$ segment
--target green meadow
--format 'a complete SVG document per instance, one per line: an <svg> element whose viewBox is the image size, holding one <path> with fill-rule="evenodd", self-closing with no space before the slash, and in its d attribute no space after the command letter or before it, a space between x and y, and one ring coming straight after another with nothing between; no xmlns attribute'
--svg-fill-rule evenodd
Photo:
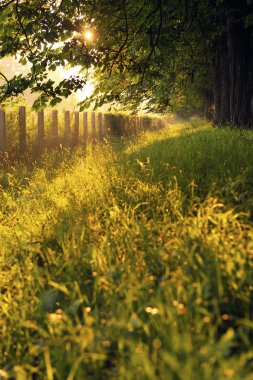
<svg viewBox="0 0 253 380"><path fill-rule="evenodd" d="M63 148L34 159L19 162L2 157L0 181L0 379L32 380L36 379L79 380L253 380L253 132L215 128L203 121L193 120L167 126L159 131L142 133L132 138L110 139L84 152L81 147L73 151Z"/></svg>

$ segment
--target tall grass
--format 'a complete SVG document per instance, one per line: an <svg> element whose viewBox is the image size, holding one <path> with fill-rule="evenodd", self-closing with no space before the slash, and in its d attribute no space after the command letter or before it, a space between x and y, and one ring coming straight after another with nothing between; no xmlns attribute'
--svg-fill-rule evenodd
<svg viewBox="0 0 253 380"><path fill-rule="evenodd" d="M139 379L189 380L252 379L253 361L252 341L253 337L253 231L252 227L253 207L253 133L214 129L200 121L166 128L158 132L149 132L132 139L112 139L109 144L97 147L95 152L71 152L63 150L45 155L39 163L3 165L1 174L0 277L0 378L31 379Z"/></svg>

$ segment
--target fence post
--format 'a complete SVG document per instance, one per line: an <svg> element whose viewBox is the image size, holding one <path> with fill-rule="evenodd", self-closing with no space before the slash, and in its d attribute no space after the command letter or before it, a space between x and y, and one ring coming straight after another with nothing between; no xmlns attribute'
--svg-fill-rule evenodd
<svg viewBox="0 0 253 380"><path fill-rule="evenodd" d="M128 125L129 131L128 133L132 135L136 134L136 120L135 116L132 115L128 117Z"/></svg>
<svg viewBox="0 0 253 380"><path fill-rule="evenodd" d="M5 112L2 110L0 110L0 150L4 150L6 143L6 123Z"/></svg>
<svg viewBox="0 0 253 380"><path fill-rule="evenodd" d="M38 130L38 143L39 147L43 148L44 146L44 140L45 136L44 129L44 110L40 110L37 115L37 119L38 125L37 124Z"/></svg>
<svg viewBox="0 0 253 380"><path fill-rule="evenodd" d="M74 130L73 143L74 145L78 145L79 141L79 113L77 110L74 115Z"/></svg>
<svg viewBox="0 0 253 380"><path fill-rule="evenodd" d="M91 117L92 134L92 141L94 141L96 137L96 123L95 119L96 115L95 112L92 112Z"/></svg>
<svg viewBox="0 0 253 380"><path fill-rule="evenodd" d="M103 119L103 115L104 114L100 113L98 115L98 138L101 142L103 138L102 123Z"/></svg>
<svg viewBox="0 0 253 380"><path fill-rule="evenodd" d="M152 129L152 119L150 117L146 116L145 116L143 117L142 118L142 127L144 131L147 131Z"/></svg>
<svg viewBox="0 0 253 380"><path fill-rule="evenodd" d="M119 115L119 136L125 136L126 134L126 116L124 115Z"/></svg>
<svg viewBox="0 0 253 380"><path fill-rule="evenodd" d="M110 114L109 115L110 131L112 135L117 136L122 136L123 124L124 123L122 115Z"/></svg>
<svg viewBox="0 0 253 380"><path fill-rule="evenodd" d="M88 135L88 114L89 113L85 112L83 114L83 141L85 149L87 147Z"/></svg>
<svg viewBox="0 0 253 380"><path fill-rule="evenodd" d="M70 137L70 111L65 111L64 116L64 121L65 125L64 132L64 136L65 140L67 140L68 141Z"/></svg>
<svg viewBox="0 0 253 380"><path fill-rule="evenodd" d="M19 109L19 117L18 121L19 129L19 148L21 153L23 153L25 152L27 147L27 143L26 138L27 138L26 133L26 109L24 106L20 106Z"/></svg>
<svg viewBox="0 0 253 380"><path fill-rule="evenodd" d="M164 127L164 123L162 119L160 118L158 118L158 129L160 129Z"/></svg>
<svg viewBox="0 0 253 380"><path fill-rule="evenodd" d="M106 113L104 115L104 121L103 125L104 129L103 127L104 131L104 136L107 136L109 134L110 128L110 114Z"/></svg>
<svg viewBox="0 0 253 380"><path fill-rule="evenodd" d="M136 114L133 118L133 122L135 133L136 135L138 132L138 117Z"/></svg>
<svg viewBox="0 0 253 380"><path fill-rule="evenodd" d="M141 119L141 130L144 131L145 131L144 124L144 116L142 116Z"/></svg>
<svg viewBox="0 0 253 380"><path fill-rule="evenodd" d="M136 119L136 132L139 133L140 131L140 118L137 114Z"/></svg>
<svg viewBox="0 0 253 380"><path fill-rule="evenodd" d="M58 112L59 111L56 110L52 111L52 121L51 130L52 144L53 146L57 145L58 139Z"/></svg>

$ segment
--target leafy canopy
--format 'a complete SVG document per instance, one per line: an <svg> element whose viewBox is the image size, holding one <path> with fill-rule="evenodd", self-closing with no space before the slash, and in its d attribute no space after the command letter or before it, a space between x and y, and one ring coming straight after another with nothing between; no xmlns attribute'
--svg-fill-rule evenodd
<svg viewBox="0 0 253 380"><path fill-rule="evenodd" d="M82 88L90 77L94 77L96 84L94 94L81 104L81 110L93 103L97 108L105 103L120 102L130 108L136 109L142 102L148 110L162 112L172 107L180 109L187 104L192 108L200 105L204 90L210 86L210 68L211 56L208 51L209 36L204 27L211 21L207 1L184 0L180 1L170 0L145 0L141 1L129 0L89 0L85 1L77 0L0 0L0 57L11 55L19 55L21 64L30 65L30 73L17 75L10 79L1 71L3 83L0 89L1 100L18 95L28 88L39 95L34 104L36 109L49 105L53 106L72 93ZM57 82L50 78L49 71L55 71L59 65L81 66L79 75ZM87 30L92 33L93 39L84 37Z"/></svg>

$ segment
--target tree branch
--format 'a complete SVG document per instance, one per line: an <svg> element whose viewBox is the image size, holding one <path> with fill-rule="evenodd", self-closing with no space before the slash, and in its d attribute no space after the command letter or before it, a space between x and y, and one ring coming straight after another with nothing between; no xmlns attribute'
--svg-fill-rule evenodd
<svg viewBox="0 0 253 380"><path fill-rule="evenodd" d="M161 33L163 22L162 4L162 0L159 0L159 11L160 19L159 23L158 30L155 41L152 46L151 49L151 50L146 60L143 71L142 75L141 84L143 84L144 77L147 69L147 67L152 56L159 41Z"/></svg>
<svg viewBox="0 0 253 380"><path fill-rule="evenodd" d="M124 49L127 44L129 36L128 18L127 15L126 4L126 0L123 0L124 11L125 29L126 36L124 41L123 42L114 59L111 65L109 76L110 77L111 77L112 72L114 64L115 64L118 58Z"/></svg>
<svg viewBox="0 0 253 380"><path fill-rule="evenodd" d="M0 10L4 9L10 5L11 4L15 2L15 0L12 0L8 1L8 2L1 5L0 6Z"/></svg>

